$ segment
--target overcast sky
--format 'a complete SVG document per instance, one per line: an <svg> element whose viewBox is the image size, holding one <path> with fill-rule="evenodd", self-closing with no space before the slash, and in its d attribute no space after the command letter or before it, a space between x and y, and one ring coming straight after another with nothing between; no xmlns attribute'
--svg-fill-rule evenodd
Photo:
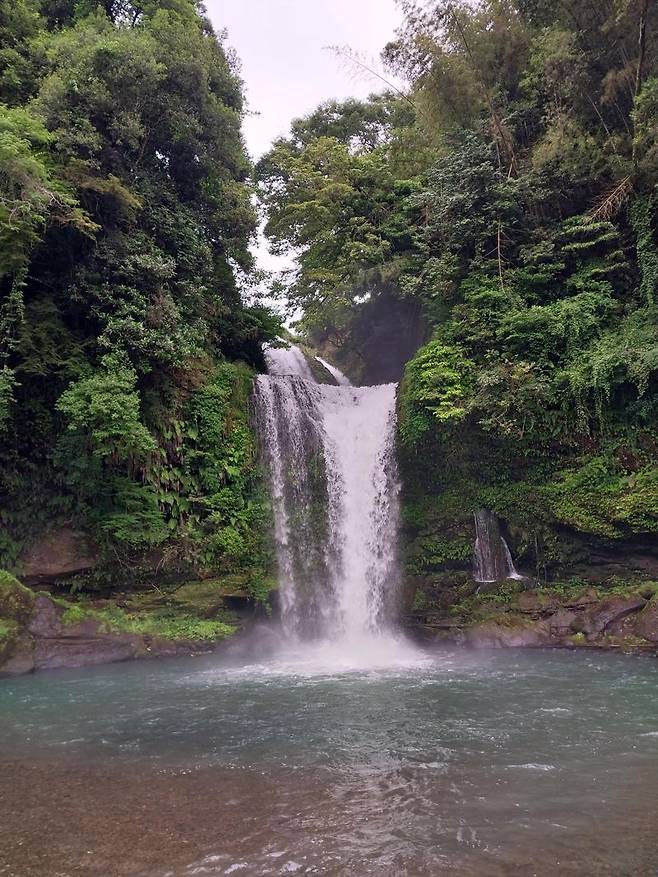
<svg viewBox="0 0 658 877"><path fill-rule="evenodd" d="M384 87L381 82L354 74L332 53L323 49L327 45L348 46L376 64L382 47L393 37L401 16L394 0L206 0L207 10L216 30L227 28L229 36L227 43L235 49L240 59L250 110L259 114L245 120L245 135L252 158L258 158L267 149L274 138L287 132L291 120L312 110L323 100L353 96L365 96Z"/></svg>

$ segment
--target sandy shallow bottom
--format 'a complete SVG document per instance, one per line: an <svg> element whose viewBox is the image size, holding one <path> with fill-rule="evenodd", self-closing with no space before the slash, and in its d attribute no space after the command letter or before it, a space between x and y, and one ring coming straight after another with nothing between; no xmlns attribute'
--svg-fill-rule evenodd
<svg viewBox="0 0 658 877"><path fill-rule="evenodd" d="M478 877L577 875L581 877L648 877L658 874L657 789L639 788L636 802L618 802L622 810L569 814L568 825L556 822L551 830L526 830L520 818L516 831L508 829L492 843L486 842L486 805L459 836L459 817L455 814L453 827L463 850L442 861L438 849L399 852L404 861L368 863L368 820L354 824L355 800L347 802L319 776L284 772L279 776L263 776L251 771L208 768L179 774L160 771L117 771L113 765L0 761L1 795L0 874L15 877L173 877L209 874L261 875L270 874L378 875L409 877L447 873ZM328 833L331 837L330 848L342 834L345 843L340 857L322 855ZM382 834L377 814L373 814L372 849L381 848ZM390 813L389 829L399 851L403 829ZM351 793L367 804L368 789ZM441 782L434 784L432 797L441 798ZM443 830L450 830L450 814L445 812ZM296 859L286 854L294 846ZM288 806L294 800L294 813Z"/></svg>

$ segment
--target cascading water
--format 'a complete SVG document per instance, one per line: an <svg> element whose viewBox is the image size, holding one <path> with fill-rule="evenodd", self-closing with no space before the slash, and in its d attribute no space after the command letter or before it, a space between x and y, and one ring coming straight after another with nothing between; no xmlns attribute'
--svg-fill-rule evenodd
<svg viewBox="0 0 658 877"><path fill-rule="evenodd" d="M294 345L290 345L284 348L266 347L265 351L265 355L268 366L268 371L270 375L297 375L307 380L314 381L314 377L311 369L305 357L300 349ZM284 339L278 339L284 343Z"/></svg>
<svg viewBox="0 0 658 877"><path fill-rule="evenodd" d="M364 642L398 644L392 628L400 582L397 560L398 480L394 453L396 384L357 388L344 382L341 386L320 385L308 377L306 360L297 348L266 350L269 374L257 377L255 392L256 413L273 504L283 628L290 639L339 642L343 648L364 649Z"/></svg>
<svg viewBox="0 0 658 877"><path fill-rule="evenodd" d="M490 510L482 509L474 513L476 537L474 549L474 578L476 582L485 583L501 582L507 579L522 579L523 577L516 571L508 545L501 533L498 519Z"/></svg>

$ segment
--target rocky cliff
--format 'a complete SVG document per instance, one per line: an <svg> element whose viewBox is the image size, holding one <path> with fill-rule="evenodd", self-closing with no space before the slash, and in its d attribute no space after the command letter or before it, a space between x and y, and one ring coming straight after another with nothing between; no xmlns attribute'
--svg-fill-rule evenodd
<svg viewBox="0 0 658 877"><path fill-rule="evenodd" d="M169 590L153 589L139 593L115 595L112 600L64 600L43 592L36 592L24 586L8 573L0 572L0 676L19 675L37 670L94 665L147 657L197 654L214 650L241 628L246 620L254 614L253 600L240 584L229 579L189 583Z"/></svg>
<svg viewBox="0 0 658 877"><path fill-rule="evenodd" d="M600 648L658 655L658 582L648 582L596 589L581 582L524 590L524 584L514 581L503 582L488 593L482 593L481 587L464 576L455 576L452 588L433 593L431 589L418 590L406 619L412 628L425 642L457 644L477 648L533 647Z"/></svg>

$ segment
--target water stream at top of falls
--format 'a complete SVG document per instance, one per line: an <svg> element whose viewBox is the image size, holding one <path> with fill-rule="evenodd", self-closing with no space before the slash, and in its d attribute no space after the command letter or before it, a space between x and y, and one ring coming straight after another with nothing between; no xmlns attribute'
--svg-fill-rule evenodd
<svg viewBox="0 0 658 877"><path fill-rule="evenodd" d="M269 374L257 377L255 392L256 415L272 497L282 619L286 635L291 639L339 644L341 648L363 648L365 637L370 649L384 638L394 640L393 621L401 584L397 559L398 502L399 486L394 452L396 384L353 388L339 371L343 384L338 386L315 383L302 352L293 346L288 349L273 348L266 350Z"/></svg>

